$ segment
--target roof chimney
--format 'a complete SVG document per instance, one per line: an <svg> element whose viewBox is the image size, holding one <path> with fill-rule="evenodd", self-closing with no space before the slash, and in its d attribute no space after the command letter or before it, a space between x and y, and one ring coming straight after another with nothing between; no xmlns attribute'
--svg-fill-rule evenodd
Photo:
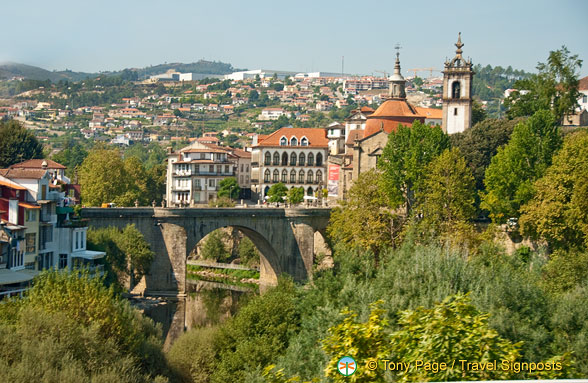
<svg viewBox="0 0 588 383"><path fill-rule="evenodd" d="M43 169L47 169L48 165L47 161L45 160L43 160L42 164L41 164Z"/></svg>

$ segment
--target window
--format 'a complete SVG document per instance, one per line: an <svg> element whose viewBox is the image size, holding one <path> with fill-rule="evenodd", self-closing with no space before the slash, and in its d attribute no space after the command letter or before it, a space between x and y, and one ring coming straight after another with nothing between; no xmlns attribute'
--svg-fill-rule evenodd
<svg viewBox="0 0 588 383"><path fill-rule="evenodd" d="M290 183L295 183L296 181L296 172L295 170L291 170L290 175Z"/></svg>
<svg viewBox="0 0 588 383"><path fill-rule="evenodd" d="M16 246L14 246L11 251L10 268L20 268L24 266L24 252L22 251L18 251Z"/></svg>
<svg viewBox="0 0 588 383"><path fill-rule="evenodd" d="M322 154L320 153L318 153L316 157L316 166L322 166Z"/></svg>
<svg viewBox="0 0 588 383"><path fill-rule="evenodd" d="M299 158L299 166L304 166L305 164L305 155L304 153L300 153Z"/></svg>
<svg viewBox="0 0 588 383"><path fill-rule="evenodd" d="M209 165L209 173L214 173L214 165Z"/></svg>
<svg viewBox="0 0 588 383"><path fill-rule="evenodd" d="M222 173L222 165L217 165L216 169L218 174Z"/></svg>
<svg viewBox="0 0 588 383"><path fill-rule="evenodd" d="M271 154L268 152L265 153L265 157L264 164L266 165L270 165L271 161Z"/></svg>
<svg viewBox="0 0 588 383"><path fill-rule="evenodd" d="M281 137L280 142L280 146L286 146L287 144L287 138L285 137Z"/></svg>
<svg viewBox="0 0 588 383"><path fill-rule="evenodd" d="M34 221L37 219L36 210L32 209L27 209L26 212L26 220L29 222Z"/></svg>
<svg viewBox="0 0 588 383"><path fill-rule="evenodd" d="M246 171L248 174L249 170L249 166L247 163L246 167Z"/></svg>
<svg viewBox="0 0 588 383"><path fill-rule="evenodd" d="M279 172L276 168L273 173L273 182L276 183L279 181Z"/></svg>
<svg viewBox="0 0 588 383"><path fill-rule="evenodd" d="M269 169L266 169L264 175L264 182L266 182L266 183L270 181L270 173Z"/></svg>
<svg viewBox="0 0 588 383"><path fill-rule="evenodd" d="M313 153L309 153L308 156L307 160L308 160L307 162L308 166L314 166L314 157Z"/></svg>
<svg viewBox="0 0 588 383"><path fill-rule="evenodd" d="M282 158L281 165L283 166L287 166L288 164L288 154L284 152L283 154L282 152Z"/></svg>
<svg viewBox="0 0 588 383"><path fill-rule="evenodd" d="M49 253L41 254L39 256L39 262L38 267L40 270L47 269L53 267L53 252L47 252Z"/></svg>
<svg viewBox="0 0 588 383"><path fill-rule="evenodd" d="M588 95L583 95L582 102L583 103L588 103Z"/></svg>
<svg viewBox="0 0 588 383"><path fill-rule="evenodd" d="M36 233L29 233L25 235L26 243L26 251L27 253L31 253L35 252L36 248Z"/></svg>
<svg viewBox="0 0 588 383"><path fill-rule="evenodd" d="M225 173L229 173L229 165L225 165Z"/></svg>
<svg viewBox="0 0 588 383"><path fill-rule="evenodd" d="M301 140L301 146L308 146L308 139L305 137L304 136Z"/></svg>
<svg viewBox="0 0 588 383"><path fill-rule="evenodd" d="M273 156L273 165L279 165L280 161L280 157L278 152L275 152Z"/></svg>
<svg viewBox="0 0 588 383"><path fill-rule="evenodd" d="M454 116L457 116L458 114L458 109L456 108L454 108Z"/></svg>
<svg viewBox="0 0 588 383"><path fill-rule="evenodd" d="M248 174L245 178L246 182L245 180L246 184L249 184L250 181L249 178Z"/></svg>
<svg viewBox="0 0 588 383"><path fill-rule="evenodd" d="M201 186L201 180L199 179L195 179L194 182L194 187L196 188L200 188Z"/></svg>
<svg viewBox="0 0 588 383"><path fill-rule="evenodd" d="M79 234L81 233L77 232L75 234L75 249L77 250L79 247Z"/></svg>
<svg viewBox="0 0 588 383"><path fill-rule="evenodd" d="M209 188L214 188L216 186L215 183L215 179L209 179Z"/></svg>
<svg viewBox="0 0 588 383"><path fill-rule="evenodd" d="M313 174L312 170L309 170L307 174L307 181L308 183L312 183L313 181Z"/></svg>
<svg viewBox="0 0 588 383"><path fill-rule="evenodd" d="M81 234L80 248L85 249L86 245L85 240L85 231L82 231Z"/></svg>
<svg viewBox="0 0 588 383"><path fill-rule="evenodd" d="M241 170L239 171L244 172L244 164L241 164Z"/></svg>
<svg viewBox="0 0 588 383"><path fill-rule="evenodd" d="M52 242L53 240L52 236L53 232L53 226L42 226L41 225L40 230L39 250L43 250L46 249L47 245L48 242Z"/></svg>
<svg viewBox="0 0 588 383"><path fill-rule="evenodd" d="M240 183L243 184L243 175L240 175Z"/></svg>
<svg viewBox="0 0 588 383"><path fill-rule="evenodd" d="M316 175L316 181L317 183L321 183L322 181L322 172L319 170L317 170Z"/></svg>
<svg viewBox="0 0 588 383"><path fill-rule="evenodd" d="M304 176L305 174L303 170L300 170L299 175L299 183L304 183Z"/></svg>
<svg viewBox="0 0 588 383"><path fill-rule="evenodd" d="M283 183L287 183L287 171L284 169L282 172L281 182Z"/></svg>
<svg viewBox="0 0 588 383"><path fill-rule="evenodd" d="M292 152L294 153L291 153L290 160L290 166L295 166L297 161L297 157L296 153Z"/></svg>
<svg viewBox="0 0 588 383"><path fill-rule="evenodd" d="M290 141L290 145L292 146L296 146L298 145L298 141L296 137L292 137Z"/></svg>
<svg viewBox="0 0 588 383"><path fill-rule="evenodd" d="M461 94L460 89L461 86L459 81L454 81L452 85L452 98L454 98L459 99Z"/></svg>
<svg viewBox="0 0 588 383"><path fill-rule="evenodd" d="M59 254L59 262L58 267L60 270L63 269L67 268L68 264L68 255L66 254Z"/></svg>

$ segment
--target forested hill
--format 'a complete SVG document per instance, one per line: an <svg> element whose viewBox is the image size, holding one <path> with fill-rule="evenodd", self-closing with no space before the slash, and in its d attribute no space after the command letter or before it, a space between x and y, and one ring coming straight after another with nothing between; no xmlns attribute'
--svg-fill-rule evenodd
<svg viewBox="0 0 588 383"><path fill-rule="evenodd" d="M532 74L521 70L515 70L510 66L503 68L500 66L493 67L489 65L482 67L480 64L473 67L475 74L473 78L473 94L484 101L491 101L497 98L503 98L505 90L513 87L515 81L521 79L529 77Z"/></svg>
<svg viewBox="0 0 588 383"><path fill-rule="evenodd" d="M5 63L0 63L0 80L4 80L11 79L15 77L22 77L26 79L35 80L57 82L62 80L71 81L78 81L90 78L101 76L119 75L128 70L120 71L96 73L75 72L70 70L58 71L50 71L39 67L17 63L7 62ZM218 75L227 74L241 69L235 69L231 64L214 61L199 60L198 62L190 63L168 63L142 68L134 68L129 70L136 72L140 79L146 77L164 73L171 69L179 72L186 73L216 74Z"/></svg>
<svg viewBox="0 0 588 383"><path fill-rule="evenodd" d="M18 63L7 62L3 63L0 63L0 80L9 79L16 77L22 77L26 79L43 81L48 80L55 82L62 80L73 81L78 81L90 77L95 77L99 75L97 74L80 72L74 72L70 70L58 71L50 71L39 67Z"/></svg>

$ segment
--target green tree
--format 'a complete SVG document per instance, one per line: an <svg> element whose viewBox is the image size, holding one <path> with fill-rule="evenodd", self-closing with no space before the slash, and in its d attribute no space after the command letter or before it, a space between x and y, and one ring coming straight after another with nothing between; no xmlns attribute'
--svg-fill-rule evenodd
<svg viewBox="0 0 588 383"><path fill-rule="evenodd" d="M67 167L66 174L71 177L75 174L76 169L82 164L88 153L84 147L80 144L70 139L65 142L64 149L53 155L52 158L55 161Z"/></svg>
<svg viewBox="0 0 588 383"><path fill-rule="evenodd" d="M83 204L89 206L99 206L103 203L118 202L124 202L128 205L133 204L132 195L127 196L126 201L120 201L119 197L125 194L132 182L129 178L122 160L117 150L95 149L90 152L82 164L79 171L80 180Z"/></svg>
<svg viewBox="0 0 588 383"><path fill-rule="evenodd" d="M378 163L378 167L383 173L382 178L384 187L389 198L389 202L393 208L404 206L408 216L412 210L415 200L415 194L419 192L422 187L425 169L428 163L449 147L449 137L438 127L431 127L416 121L412 126L406 127L401 125L397 130L389 135L387 144Z"/></svg>
<svg viewBox="0 0 588 383"><path fill-rule="evenodd" d="M474 361L480 363L489 363L506 361L512 363L518 360L520 344L514 344L501 338L488 324L489 315L480 313L471 303L467 296L457 295L446 299L431 309L419 308L402 312L398 323L401 329L391 335L393 362L410 362L414 366L417 360L435 362L456 361L455 366L437 371L427 371L423 368L410 368L397 373L400 382L427 381L477 380L497 380L513 378L514 371L499 368L495 370L483 369L476 370L463 365L460 361Z"/></svg>
<svg viewBox="0 0 588 383"><path fill-rule="evenodd" d="M216 352L215 339L218 329L214 327L210 328L195 328L186 332L179 337L173 344L167 355L167 358L171 367L178 371L182 381L196 383L208 383L211 375L214 371L214 367Z"/></svg>
<svg viewBox="0 0 588 383"><path fill-rule="evenodd" d="M476 124L471 128L461 133L454 134L450 136L451 143L452 147L457 147L464 157L468 165L472 170L476 183L477 190L484 190L484 184L483 182L486 169L489 165L493 156L495 155L499 147L507 144L509 140L515 125L523 121L525 118L517 118L512 120L502 119L488 119Z"/></svg>
<svg viewBox="0 0 588 383"><path fill-rule="evenodd" d="M0 168L5 168L16 163L31 159L38 159L43 158L43 148L34 135L15 120L11 120L7 122L0 121Z"/></svg>
<svg viewBox="0 0 588 383"><path fill-rule="evenodd" d="M240 192L240 188L238 185L237 179L234 177L229 177L222 180L219 185L218 197L226 197L232 199L238 199Z"/></svg>
<svg viewBox="0 0 588 383"><path fill-rule="evenodd" d="M303 187L300 187L296 188L291 188L288 192L287 196L288 198L288 202L291 204L298 204L302 202L304 198L304 189Z"/></svg>
<svg viewBox="0 0 588 383"><path fill-rule="evenodd" d="M368 364L378 363L390 357L391 345L389 338L388 322L384 315L386 311L379 307L383 302L379 301L370 305L371 311L367 323L360 323L356 321L357 314L347 309L343 310L342 314L344 317L343 322L329 329L329 335L323 342L323 349L330 358L324 374L334 382L352 382L363 383L384 381L385 372L384 365L372 370L367 368ZM356 372L347 378L339 373L337 364L338 360L345 356L351 356L358 364Z"/></svg>
<svg viewBox="0 0 588 383"><path fill-rule="evenodd" d="M271 186L269 190L268 189L269 202L284 202L284 198L286 195L288 191L287 187L282 183L281 182Z"/></svg>
<svg viewBox="0 0 588 383"><path fill-rule="evenodd" d="M134 287L135 281L139 280L144 276L148 274L154 258L154 253L150 248L149 244L145 240L143 235L136 228L133 224L126 226L122 231L118 244L121 251L126 255L128 262L128 273L130 277L130 288Z"/></svg>
<svg viewBox="0 0 588 383"><path fill-rule="evenodd" d="M552 113L548 111L539 111L526 121L519 124L515 127L509 142L506 146L499 148L486 171L484 181L487 192L481 194L481 207L489 211L493 222L504 223L510 217L519 217L519 208L533 197L534 191L533 183L540 178L551 163L553 154L560 147L561 139Z"/></svg>
<svg viewBox="0 0 588 383"><path fill-rule="evenodd" d="M509 109L507 113L510 118L521 116L530 116L540 110L551 110L560 124L563 119L564 115L573 113L578 104L578 99L580 95L578 88L578 74L583 62L575 55L571 55L567 47L563 46L559 50L551 51L546 63L538 63L537 67L538 73L527 79L520 80L515 83L515 88L521 91L512 93L505 103Z"/></svg>
<svg viewBox="0 0 588 383"><path fill-rule="evenodd" d="M486 119L487 117L487 113L485 109L483 107L481 103L476 100L474 100L472 104L472 123L471 121L472 126Z"/></svg>
<svg viewBox="0 0 588 383"><path fill-rule="evenodd" d="M201 253L201 258L213 260L219 262L223 262L229 260L231 256L225 245L226 235L222 230L215 230L207 236L206 240L202 248Z"/></svg>
<svg viewBox="0 0 588 383"><path fill-rule="evenodd" d="M462 232L467 223L475 216L475 194L474 181L471 170L467 166L458 149L454 148L450 150L446 149L439 157L429 163L426 170L424 183L422 191L417 197L420 212L422 212L422 218L420 224L421 228L445 238L455 236Z"/></svg>
<svg viewBox="0 0 588 383"><path fill-rule="evenodd" d="M251 266L259 263L259 254L254 244L248 237L244 236L239 242L238 248L238 252L241 263L245 265Z"/></svg>
<svg viewBox="0 0 588 383"><path fill-rule="evenodd" d="M387 204L387 196L381 185L381 175L377 170L373 169L361 174L350 189L348 200L341 203L341 207L333 209L327 231L328 235L336 242L342 242L354 248L370 250L375 256L376 264L378 263L380 251L386 247L395 245L398 235L401 218L394 214Z"/></svg>
<svg viewBox="0 0 588 383"><path fill-rule="evenodd" d="M521 227L524 233L533 237L542 239L548 242L552 249L564 249L588 247L588 131L584 130L567 136L560 151L554 156L552 165L535 184L536 194L527 204L521 207Z"/></svg>

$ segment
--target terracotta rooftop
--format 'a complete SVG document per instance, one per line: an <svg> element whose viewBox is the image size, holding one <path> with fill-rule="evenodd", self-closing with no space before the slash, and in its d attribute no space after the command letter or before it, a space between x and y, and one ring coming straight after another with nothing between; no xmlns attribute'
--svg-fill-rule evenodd
<svg viewBox="0 0 588 383"><path fill-rule="evenodd" d="M20 163L14 164L9 167L12 169L16 168L37 169L43 169L42 162L46 161L48 169L66 169L66 166L60 164L52 160L48 159L32 159L30 160L24 161Z"/></svg>
<svg viewBox="0 0 588 383"><path fill-rule="evenodd" d="M308 147L315 147L328 148L328 140L326 136L326 132L324 129L316 128L297 128L283 127L271 134L256 146L269 147L279 147L281 138L285 136L289 143L292 137L296 137L300 145L301 138L306 137L309 143Z"/></svg>
<svg viewBox="0 0 588 383"><path fill-rule="evenodd" d="M414 106L413 106L405 100L394 99L390 99L381 104L380 106L374 113L369 116L367 120L364 135L364 139L383 130L386 134L390 134L392 131L396 131L399 125L409 126L416 120L422 121L423 123L426 117L419 114Z"/></svg>
<svg viewBox="0 0 588 383"><path fill-rule="evenodd" d="M346 145L353 145L355 140L359 140L363 138L364 136L364 131L362 130L357 129L355 130L350 130L347 138Z"/></svg>
<svg viewBox="0 0 588 383"><path fill-rule="evenodd" d="M41 179L45 175L47 171L42 169L29 169L19 168L13 169L0 169L0 175L6 178L13 179Z"/></svg>
<svg viewBox="0 0 588 383"><path fill-rule="evenodd" d="M588 76L585 77L579 80L578 89L578 90L583 91L588 90Z"/></svg>
<svg viewBox="0 0 588 383"><path fill-rule="evenodd" d="M5 186L13 189L20 190L27 190L26 188L22 186L15 183L8 182L6 181L0 180L0 186Z"/></svg>
<svg viewBox="0 0 588 383"><path fill-rule="evenodd" d="M442 109L429 108L419 107L415 107L419 115L425 116L426 118L433 119L442 119L443 115L443 113Z"/></svg>

